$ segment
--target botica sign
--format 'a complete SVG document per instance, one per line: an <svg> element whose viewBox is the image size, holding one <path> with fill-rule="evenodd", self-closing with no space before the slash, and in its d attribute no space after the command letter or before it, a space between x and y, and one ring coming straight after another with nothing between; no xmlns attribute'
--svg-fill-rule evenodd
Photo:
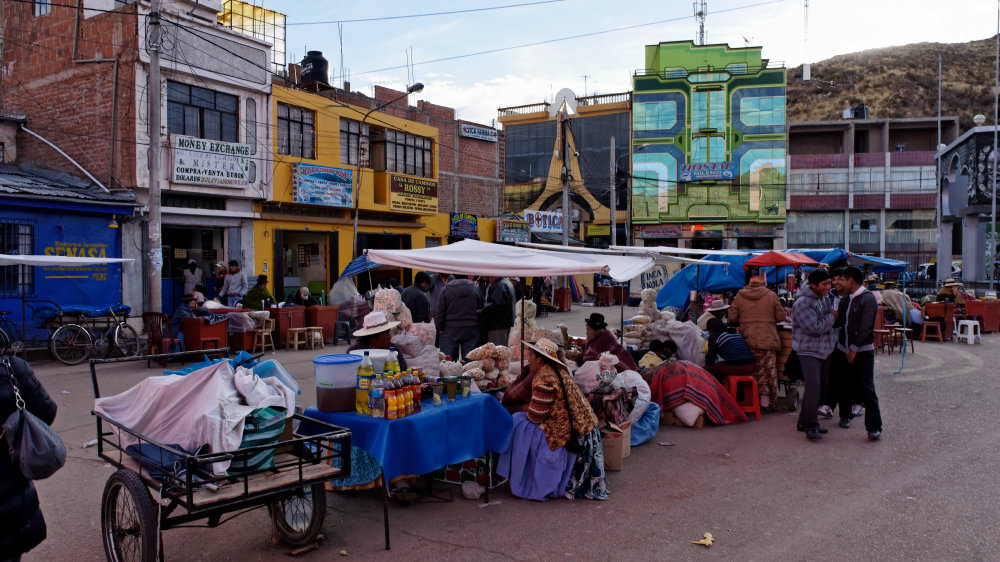
<svg viewBox="0 0 1000 562"><path fill-rule="evenodd" d="M252 147L248 144L226 142L180 135L172 135L172 150L173 162L172 183L201 185L231 188L245 188L251 185Z"/></svg>

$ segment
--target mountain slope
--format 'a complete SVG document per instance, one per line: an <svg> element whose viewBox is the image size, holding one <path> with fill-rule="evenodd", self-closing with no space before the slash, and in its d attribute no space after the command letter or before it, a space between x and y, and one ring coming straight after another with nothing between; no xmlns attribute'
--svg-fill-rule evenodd
<svg viewBox="0 0 1000 562"><path fill-rule="evenodd" d="M787 121L815 121L840 119L843 110L863 103L869 106L870 118L934 117L937 113L938 52L942 54L942 116L959 116L961 130L973 127L973 115L980 113L987 117L987 124L992 124L994 99L992 95L995 67L995 37L966 43L919 43L840 55L811 65L811 81L801 81L802 66L788 69L787 108Z"/></svg>

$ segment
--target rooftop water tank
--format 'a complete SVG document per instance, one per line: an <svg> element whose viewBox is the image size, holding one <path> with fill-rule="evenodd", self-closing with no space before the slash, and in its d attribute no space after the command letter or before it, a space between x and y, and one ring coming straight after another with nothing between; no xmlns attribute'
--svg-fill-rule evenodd
<svg viewBox="0 0 1000 562"><path fill-rule="evenodd" d="M302 60L301 65L302 69L301 74L301 78L302 82L319 82L325 84L329 84L329 63L322 55L322 51L308 51L306 55Z"/></svg>

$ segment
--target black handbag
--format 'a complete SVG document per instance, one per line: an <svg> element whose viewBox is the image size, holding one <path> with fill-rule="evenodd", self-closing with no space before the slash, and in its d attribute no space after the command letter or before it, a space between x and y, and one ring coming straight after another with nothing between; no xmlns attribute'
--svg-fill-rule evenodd
<svg viewBox="0 0 1000 562"><path fill-rule="evenodd" d="M568 440L564 447L566 451L578 456L584 454L586 450L580 434L575 429L573 422L573 418L568 399L568 395L566 391L566 387L561 374L557 368L556 375L562 389L570 427L570 435Z"/></svg>
<svg viewBox="0 0 1000 562"><path fill-rule="evenodd" d="M30 480L39 480L49 477L65 464L67 451L64 444L58 435L50 426L27 410L23 399L20 394L9 358L4 355L2 362L6 369L14 394L16 409L3 423L3 435L8 445L10 457L19 468L24 477Z"/></svg>

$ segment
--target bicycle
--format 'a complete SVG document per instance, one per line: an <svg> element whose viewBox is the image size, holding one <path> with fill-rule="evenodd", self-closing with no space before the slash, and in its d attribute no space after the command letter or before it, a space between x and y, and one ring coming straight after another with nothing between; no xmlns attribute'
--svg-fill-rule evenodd
<svg viewBox="0 0 1000 562"><path fill-rule="evenodd" d="M20 332L12 321L6 318L13 311L0 311L0 353L8 353L12 355L20 354L24 349L24 343L19 336Z"/></svg>
<svg viewBox="0 0 1000 562"><path fill-rule="evenodd" d="M54 330L49 339L50 351L54 358L67 365L77 365L92 356L104 358L109 357L114 350L122 356L131 357L139 354L139 340L136 331L127 324L127 314L121 314L120 303L108 309L110 318L107 328L102 331L84 314L76 314L76 322L64 323Z"/></svg>

